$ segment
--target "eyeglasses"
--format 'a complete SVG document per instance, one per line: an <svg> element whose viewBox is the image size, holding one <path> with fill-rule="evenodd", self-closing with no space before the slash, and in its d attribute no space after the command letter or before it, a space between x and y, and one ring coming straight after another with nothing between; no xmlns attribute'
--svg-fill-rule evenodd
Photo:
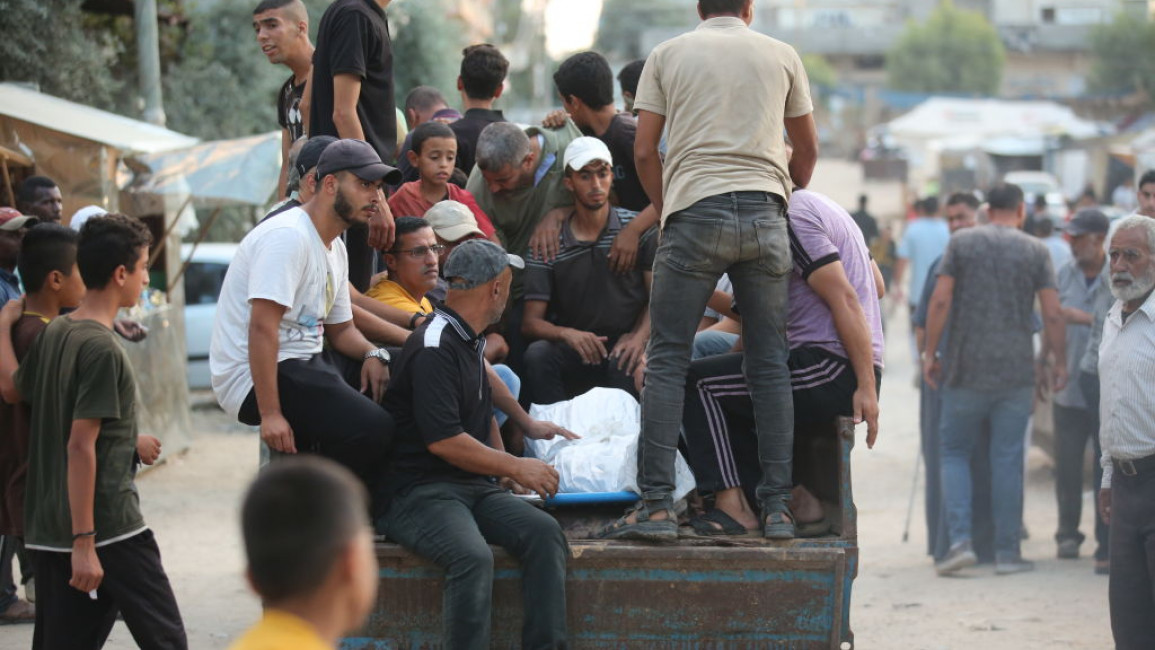
<svg viewBox="0 0 1155 650"><path fill-rule="evenodd" d="M424 258L431 252L435 255L439 255L446 250L446 246L439 244L428 246L421 246L403 250L399 250L395 249L391 251L394 254L405 254L415 259L420 259Z"/></svg>

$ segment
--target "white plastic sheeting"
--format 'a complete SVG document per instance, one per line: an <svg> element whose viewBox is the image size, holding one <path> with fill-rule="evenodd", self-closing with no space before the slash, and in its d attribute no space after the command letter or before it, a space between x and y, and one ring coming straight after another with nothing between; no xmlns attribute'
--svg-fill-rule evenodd
<svg viewBox="0 0 1155 650"><path fill-rule="evenodd" d="M571 400L549 405L532 405L530 412L532 417L560 425L582 436L579 440L568 440L558 437L553 440L526 440L527 454L544 461L557 469L560 478L559 491L565 493L632 491L637 493L637 449L640 431L640 405L630 394L619 389L596 388ZM687 463L679 452L676 459L676 486L674 498L679 500L695 487L695 481Z"/></svg>

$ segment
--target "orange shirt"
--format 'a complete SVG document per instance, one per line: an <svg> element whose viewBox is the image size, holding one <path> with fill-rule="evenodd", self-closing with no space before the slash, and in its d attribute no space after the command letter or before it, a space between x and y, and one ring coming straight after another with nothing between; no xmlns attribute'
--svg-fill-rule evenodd
<svg viewBox="0 0 1155 650"><path fill-rule="evenodd" d="M420 186L420 181L414 181L403 185L387 200L393 217L412 216L421 217L434 205L422 197ZM492 239L495 229L490 219L478 205L470 192L449 182L447 186L448 192L447 199L459 202L467 206L472 212L480 229L486 237Z"/></svg>

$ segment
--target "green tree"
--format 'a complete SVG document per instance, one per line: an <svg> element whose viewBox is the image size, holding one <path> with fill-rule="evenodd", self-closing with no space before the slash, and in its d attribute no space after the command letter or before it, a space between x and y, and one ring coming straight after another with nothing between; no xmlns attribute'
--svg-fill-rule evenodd
<svg viewBox="0 0 1155 650"><path fill-rule="evenodd" d="M111 35L89 33L85 26L85 14L75 0L0 0L0 75L0 80L35 83L44 93L109 110L118 108L117 99L123 87L110 69L122 47Z"/></svg>
<svg viewBox="0 0 1155 650"><path fill-rule="evenodd" d="M944 0L922 25L910 20L897 42L887 55L886 64L890 87L897 90L930 93L942 92L993 95L997 94L1002 75L1005 55L1002 43L996 30L980 13L956 8L951 0Z"/></svg>
<svg viewBox="0 0 1155 650"><path fill-rule="evenodd" d="M465 45L464 30L456 27L446 18L451 8L446 0L401 0L391 4L389 8L391 33L393 38L394 72L397 105L402 106L407 93L417 86L426 85L438 88L452 104L456 94L456 81L460 67L461 52Z"/></svg>
<svg viewBox="0 0 1155 650"><path fill-rule="evenodd" d="M1149 100L1155 99L1155 23L1137 19L1130 14L1119 14L1112 23L1097 26L1091 34L1091 45L1093 64L1089 80L1090 89L1100 92L1141 93Z"/></svg>
<svg viewBox="0 0 1155 650"><path fill-rule="evenodd" d="M685 0L604 0L594 49L608 56L618 55L628 61L646 57L649 51L643 51L642 36L646 29L653 28L690 28L698 21L694 4Z"/></svg>

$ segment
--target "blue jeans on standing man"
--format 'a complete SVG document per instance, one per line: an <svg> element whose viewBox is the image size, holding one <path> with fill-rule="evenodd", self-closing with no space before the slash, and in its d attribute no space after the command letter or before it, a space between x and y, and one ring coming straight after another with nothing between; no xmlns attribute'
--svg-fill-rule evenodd
<svg viewBox="0 0 1155 650"><path fill-rule="evenodd" d="M972 450L984 424L989 424L992 509L995 528L994 544L997 561L1011 561L1019 559L1023 506L1025 432L1032 410L1034 387L1026 386L1003 390L980 390L948 386L942 390L941 437L942 452L941 467L943 497L951 546L971 540L972 511L972 487L971 466Z"/></svg>
<svg viewBox="0 0 1155 650"><path fill-rule="evenodd" d="M763 476L756 492L761 503L787 501L792 486L793 412L786 334L789 273L792 269L784 198L765 192L732 192L709 197L666 217L655 259L650 300L651 334L647 349L647 369L642 401L642 428L638 457L638 482L647 512L672 508L677 447L682 419L685 384L695 332L701 316L721 274L728 272L745 329L743 370L753 400L759 459Z"/></svg>

